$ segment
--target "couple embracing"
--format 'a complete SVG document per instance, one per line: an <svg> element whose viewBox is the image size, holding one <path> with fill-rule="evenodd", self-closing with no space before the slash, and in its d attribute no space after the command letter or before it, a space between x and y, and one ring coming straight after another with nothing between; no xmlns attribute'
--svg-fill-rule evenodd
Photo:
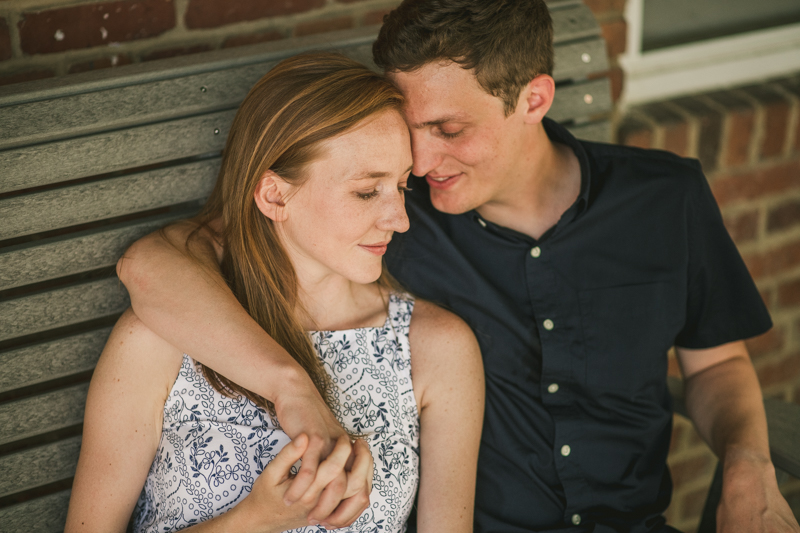
<svg viewBox="0 0 800 533"><path fill-rule="evenodd" d="M134 531L315 531L338 528L354 532L527 532L531 531L674 532L663 519L672 488L665 462L672 425L666 380L667 352L674 344L687 384L687 403L699 431L725 463L720 531L800 531L774 480L758 383L742 340L768 330L772 322L729 236L698 163L663 153L579 141L545 116L554 100L552 22L542 0L407 0L387 16L373 51L387 78L335 54L306 54L282 61L250 90L232 125L216 186L200 216L136 242L117 265L133 304L116 325L95 371L87 402L84 436L66 531L123 531L132 514Z"/></svg>

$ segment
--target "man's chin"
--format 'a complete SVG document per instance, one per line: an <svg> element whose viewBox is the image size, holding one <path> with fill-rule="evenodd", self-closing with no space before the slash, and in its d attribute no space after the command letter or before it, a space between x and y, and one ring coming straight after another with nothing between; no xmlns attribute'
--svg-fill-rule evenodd
<svg viewBox="0 0 800 533"><path fill-rule="evenodd" d="M465 213L477 207L472 205L464 199L459 199L455 193L438 191L431 189L430 194L431 202L435 209L446 214L457 215Z"/></svg>

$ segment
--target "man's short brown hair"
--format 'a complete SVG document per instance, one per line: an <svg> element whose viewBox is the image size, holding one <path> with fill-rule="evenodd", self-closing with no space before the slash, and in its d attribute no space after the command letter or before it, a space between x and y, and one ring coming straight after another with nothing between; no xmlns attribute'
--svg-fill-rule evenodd
<svg viewBox="0 0 800 533"><path fill-rule="evenodd" d="M410 72L434 61L452 60L466 69L473 69L479 83L488 93L502 99L507 117L516 108L520 90L539 74L553 74L553 28L548 9L543 0L405 0L394 10L387 15L373 48L374 62L386 72Z"/></svg>

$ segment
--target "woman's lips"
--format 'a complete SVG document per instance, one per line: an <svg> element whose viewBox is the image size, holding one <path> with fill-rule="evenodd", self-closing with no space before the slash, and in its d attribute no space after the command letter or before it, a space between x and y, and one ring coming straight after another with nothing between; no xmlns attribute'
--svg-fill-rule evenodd
<svg viewBox="0 0 800 533"><path fill-rule="evenodd" d="M388 242L386 243L381 243L369 245L358 245L367 251L376 255L381 256L386 253L387 249Z"/></svg>
<svg viewBox="0 0 800 533"><path fill-rule="evenodd" d="M426 175L425 178L430 187L441 190L447 189L455 185L455 184L463 174L461 173L450 176L436 176Z"/></svg>

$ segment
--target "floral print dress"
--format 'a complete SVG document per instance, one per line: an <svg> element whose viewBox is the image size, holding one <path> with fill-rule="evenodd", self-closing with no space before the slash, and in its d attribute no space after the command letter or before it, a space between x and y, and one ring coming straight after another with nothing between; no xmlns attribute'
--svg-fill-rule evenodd
<svg viewBox="0 0 800 533"><path fill-rule="evenodd" d="M161 440L134 513L134 532L164 532L180 530L226 512L247 496L256 478L290 439L273 422L269 414L244 397L229 398L214 390L188 355L184 355L181 369L165 404ZM406 294L391 294L384 326L346 330L310 332L314 347L332 379L338 420L352 433L364 435L374 459L374 476L369 508L350 527L336 531L356 533L376 532L385 533L404 531L417 488L419 475L419 418L411 379L408 334L414 299ZM293 531L299 533L325 532L323 528L310 526Z"/></svg>

